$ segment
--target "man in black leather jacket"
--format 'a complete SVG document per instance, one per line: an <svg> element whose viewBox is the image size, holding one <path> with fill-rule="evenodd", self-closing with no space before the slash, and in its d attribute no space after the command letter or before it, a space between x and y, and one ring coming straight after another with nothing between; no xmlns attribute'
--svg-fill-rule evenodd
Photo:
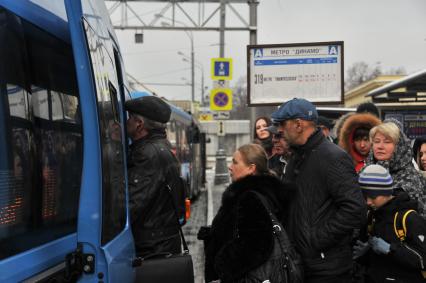
<svg viewBox="0 0 426 283"><path fill-rule="evenodd" d="M307 100L296 98L285 103L271 115L273 122L279 125L279 130L291 147L292 155L287 166L284 180L296 184L298 188L287 208L288 217L283 222L289 234L302 257L305 271L305 283L321 282L334 283L350 282L350 271L352 266L351 237L354 229L360 228L366 216L366 206L357 179L353 164L349 155L336 145L327 140L316 125L318 116L315 106Z"/></svg>
<svg viewBox="0 0 426 283"><path fill-rule="evenodd" d="M172 197L166 185L172 187L172 193L176 193L173 189L180 185L180 173L178 161L171 151L170 145L166 137L166 124L170 118L171 110L169 105L157 97L149 96L128 101L124 104L129 112L129 118L127 122L127 133L132 140L128 161L128 173L130 208L132 230L135 242L137 256L144 256L155 253L164 252L181 253L181 242L178 225L178 219L172 201Z"/></svg>

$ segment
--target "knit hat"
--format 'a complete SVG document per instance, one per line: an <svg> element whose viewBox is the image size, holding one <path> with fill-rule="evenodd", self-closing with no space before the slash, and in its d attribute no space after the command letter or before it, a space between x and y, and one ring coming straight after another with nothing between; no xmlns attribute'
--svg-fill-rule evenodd
<svg viewBox="0 0 426 283"><path fill-rule="evenodd" d="M364 194L371 197L383 196L387 196L392 195L393 191L393 180L391 176L387 170L383 166L375 164L366 166L360 173L358 181L360 186L362 189Z"/></svg>

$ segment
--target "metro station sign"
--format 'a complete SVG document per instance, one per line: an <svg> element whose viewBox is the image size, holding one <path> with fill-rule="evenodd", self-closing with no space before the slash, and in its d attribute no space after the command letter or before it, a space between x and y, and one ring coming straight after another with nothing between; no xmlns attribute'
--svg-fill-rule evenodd
<svg viewBox="0 0 426 283"><path fill-rule="evenodd" d="M248 58L248 105L252 106L259 105L279 105L295 97L306 99L316 104L342 104L344 91L343 86L344 76L343 67L344 50L342 41L336 41L334 42L320 42L285 44L259 45L251 45L247 46Z"/></svg>

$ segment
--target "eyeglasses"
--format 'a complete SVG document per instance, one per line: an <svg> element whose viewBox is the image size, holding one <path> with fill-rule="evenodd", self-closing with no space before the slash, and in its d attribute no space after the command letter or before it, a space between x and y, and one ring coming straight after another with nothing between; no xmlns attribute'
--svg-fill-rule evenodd
<svg viewBox="0 0 426 283"><path fill-rule="evenodd" d="M279 139L283 138L283 133L279 133L281 132L273 134L272 133L272 137L275 139Z"/></svg>

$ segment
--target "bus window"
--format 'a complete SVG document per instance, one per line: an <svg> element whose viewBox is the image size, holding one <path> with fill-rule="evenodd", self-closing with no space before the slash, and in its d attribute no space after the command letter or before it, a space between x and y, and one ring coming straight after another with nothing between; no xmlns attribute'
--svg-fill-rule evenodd
<svg viewBox="0 0 426 283"><path fill-rule="evenodd" d="M80 122L79 100L74 63L71 46L20 18L4 9L0 8L0 163L0 259L11 256L75 232L77 227L77 214L82 165L82 131ZM64 108L71 109L73 113L66 122Z"/></svg>
<svg viewBox="0 0 426 283"><path fill-rule="evenodd" d="M122 131L121 127L122 123L118 103L120 98L117 92L118 87L118 80L114 63L113 54L113 50L107 50L104 41L108 39L98 37L96 33L87 22L84 22L92 66L93 73L96 84L100 130L101 137L102 155L103 200L102 201L103 212L102 219L102 237L101 241L103 245L109 242L123 230L126 222L126 211L124 163L124 153L122 139Z"/></svg>

